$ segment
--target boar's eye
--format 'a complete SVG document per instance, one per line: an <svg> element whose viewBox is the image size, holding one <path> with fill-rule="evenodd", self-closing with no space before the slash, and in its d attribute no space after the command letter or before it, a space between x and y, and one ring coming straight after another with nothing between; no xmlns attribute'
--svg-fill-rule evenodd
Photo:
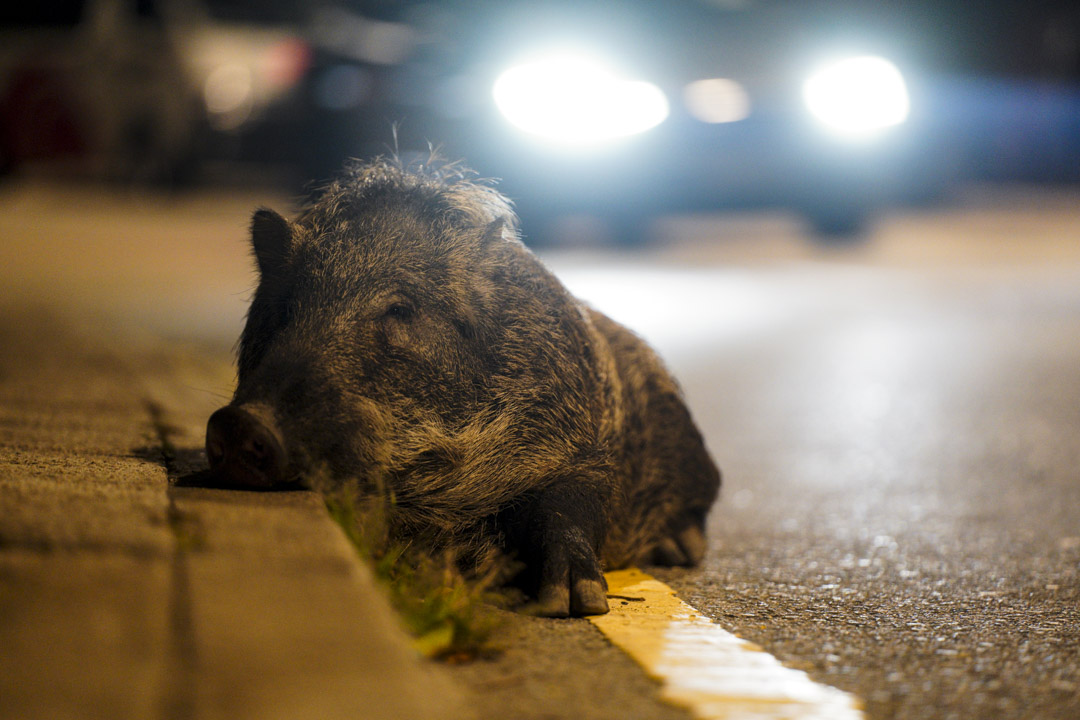
<svg viewBox="0 0 1080 720"><path fill-rule="evenodd" d="M415 311L413 307L405 303L398 302L390 306L384 313L384 318L392 318L401 321L406 322L411 321L415 314Z"/></svg>

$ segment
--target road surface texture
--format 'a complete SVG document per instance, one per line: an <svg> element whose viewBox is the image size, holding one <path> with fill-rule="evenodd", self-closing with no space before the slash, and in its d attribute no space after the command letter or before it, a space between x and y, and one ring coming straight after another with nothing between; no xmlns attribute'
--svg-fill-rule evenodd
<svg viewBox="0 0 1080 720"><path fill-rule="evenodd" d="M585 295L594 283L598 300L642 304L640 330L664 348L726 477L722 501L711 517L711 549L701 572L657 573L716 621L818 679L863 697L870 718L1080 718L1080 203L1075 196L989 195L979 196L976 208L892 219L867 247L821 255L792 244L780 258L779 227L756 248L749 239L709 245L709 225L697 228L701 242L669 247L655 262L610 271L599 265L566 269ZM613 275L639 273L627 294Z"/></svg>
<svg viewBox="0 0 1080 720"><path fill-rule="evenodd" d="M784 215L703 218L659 223L657 244L630 254L599 248L552 250L546 258L573 290L654 341L675 371L726 478L722 498L711 518L710 551L701 570L653 571L703 612L797 668L862 698L869 718L1080 718L1080 194L982 192L965 197L953 208L888 216L866 244L851 247L815 248ZM112 717L209 718L348 714L339 701L383 689L385 716L393 716L395 696L414 714L434 705L447 717L514 718L686 717L657 702L654 686L585 621L509 617L500 659L438 669L411 660L362 572L310 493L233 493L170 486L179 465L198 466L204 417L231 392L230 353L253 281L244 233L252 207L289 205L268 193L206 193L172 199L28 182L0 189L0 577L0 716L81 717L92 707Z"/></svg>

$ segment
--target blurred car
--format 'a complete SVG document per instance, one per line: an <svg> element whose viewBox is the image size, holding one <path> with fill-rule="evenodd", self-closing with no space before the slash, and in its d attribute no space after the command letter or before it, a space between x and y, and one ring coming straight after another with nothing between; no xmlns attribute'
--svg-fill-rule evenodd
<svg viewBox="0 0 1080 720"><path fill-rule="evenodd" d="M235 154L238 144L268 127L298 121L300 84L311 62L308 46L295 30L297 11L292 3L259 5L259 13L244 12L250 5L217 0L49 0L42 3L8 3L0 13L0 167L8 169L33 161L60 161L97 175L137 181L181 181L192 178L201 163L214 151Z"/></svg>
<svg viewBox="0 0 1080 720"><path fill-rule="evenodd" d="M1068 0L968 3L957 0L915 0L903 4L847 0L627 0L616 4L597 0L454 0L439 3L350 0L328 6L309 33L318 59L308 80L312 116L319 122L306 158L311 176L326 175L346 156L368 156L393 150L422 159L432 144L450 159L463 158L482 175L502 179L499 187L517 202L531 238L542 237L544 223L563 214L585 213L606 219L620 240L641 239L649 218L661 213L753 206L792 207L822 237L856 237L883 207L940 201L960 179L1080 180L1080 7Z"/></svg>
<svg viewBox="0 0 1080 720"><path fill-rule="evenodd" d="M873 25L878 16L847 13L841 25L809 3L670 2L547 2L352 3L335 7L329 43L315 30L311 40L322 56L311 77L315 111L324 118L319 140L334 147L330 155L368 155L392 149L422 158L431 143L450 159L461 157L482 175L503 178L499 187L516 201L535 239L548 219L583 212L609 221L619 239L641 239L649 217L661 213L752 205L782 205L798 209L820 234L857 234L878 207L932 187L931 146L923 135L916 56L906 38ZM379 64L357 57L361 36L376 37L379 26L396 52ZM351 23L366 30L352 34L339 32Z"/></svg>
<svg viewBox="0 0 1080 720"><path fill-rule="evenodd" d="M132 179L187 179L207 158L283 162L316 183L337 171L346 158L393 153L424 163L434 148L449 160L462 159L516 201L530 241L542 241L553 219L581 213L602 219L624 243L645 240L650 218L662 214L753 206L791 207L822 237L857 237L881 208L942 198L958 178L1080 180L1080 8L1067 0L967 3L956 0L915 0L901 4L845 0L455 0L49 0L42 5L7 3L0 17L0 170L37 158L74 157L98 173Z"/></svg>

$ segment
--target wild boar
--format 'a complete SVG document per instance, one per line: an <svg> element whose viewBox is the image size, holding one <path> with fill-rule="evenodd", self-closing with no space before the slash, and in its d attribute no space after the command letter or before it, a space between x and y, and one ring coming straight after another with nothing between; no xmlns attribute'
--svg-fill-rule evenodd
<svg viewBox="0 0 1080 720"><path fill-rule="evenodd" d="M705 518L717 495L721 478L670 374L652 350L633 333L576 299L521 242L511 204L490 186L453 165L408 170L392 159L352 165L292 222L265 208L254 213L250 232L260 278L239 344L237 388L232 402L210 417L205 445L213 474L233 485L268 488L303 480L316 466L335 483L351 482L370 493L382 488L394 495L392 532L435 547L456 548L462 557L477 557L490 548L516 556L543 613L554 617L607 612L603 571L638 562L694 564L703 556Z"/></svg>

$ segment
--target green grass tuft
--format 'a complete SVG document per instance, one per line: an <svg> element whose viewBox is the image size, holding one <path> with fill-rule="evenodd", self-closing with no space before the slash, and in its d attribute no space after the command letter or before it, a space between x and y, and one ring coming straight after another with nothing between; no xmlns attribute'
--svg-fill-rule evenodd
<svg viewBox="0 0 1080 720"><path fill-rule="evenodd" d="M463 573L450 552L431 553L393 538L389 529L394 497L384 493L368 497L347 490L324 494L330 515L342 528L362 558L370 564L378 581L384 586L405 627L414 637L415 650L427 657L459 662L491 655L499 651L493 636L503 623L499 610L516 600L512 592L497 587L504 568L494 563L473 573Z"/></svg>

